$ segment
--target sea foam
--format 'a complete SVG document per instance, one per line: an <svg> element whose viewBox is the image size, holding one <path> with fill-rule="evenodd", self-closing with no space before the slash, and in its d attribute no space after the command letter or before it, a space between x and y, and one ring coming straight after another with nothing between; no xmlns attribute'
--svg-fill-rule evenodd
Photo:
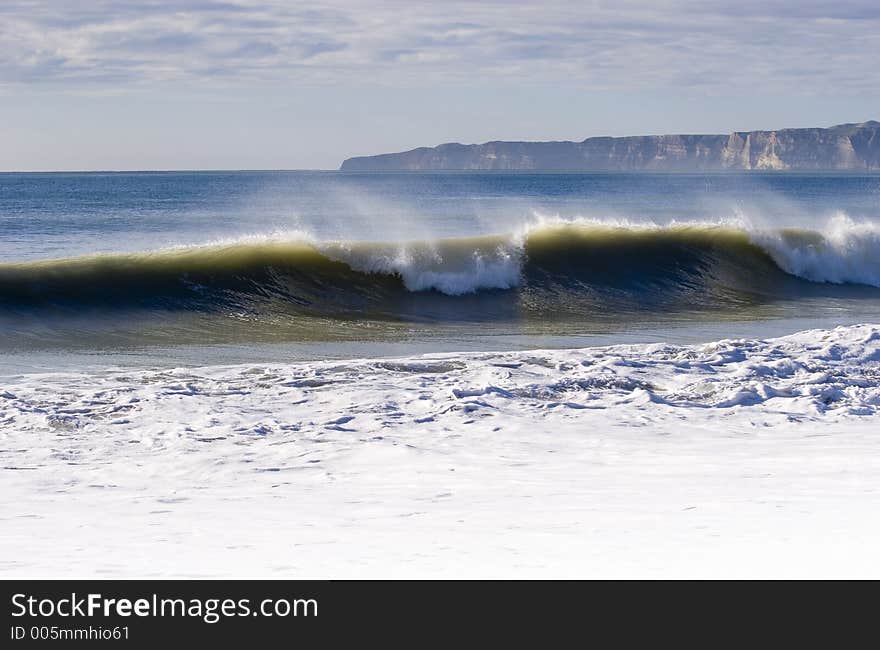
<svg viewBox="0 0 880 650"><path fill-rule="evenodd" d="M789 228L777 230L763 230L749 233L753 242L768 252L777 264L788 273L816 282L865 284L880 287L880 224L859 222L842 213L837 213L820 230L808 230Z"/></svg>
<svg viewBox="0 0 880 650"><path fill-rule="evenodd" d="M815 572L817 552L851 562L846 575L879 575L876 483L880 473L877 426L880 409L880 325L860 325L763 340L743 339L685 346L661 343L585 349L425 355L420 357L20 375L0 383L0 438L3 442L0 505L5 518L0 544L0 576L276 576L319 578L377 576L457 577L584 576L666 573L705 576L802 575Z"/></svg>
<svg viewBox="0 0 880 650"><path fill-rule="evenodd" d="M356 271L399 276L408 291L435 290L448 295L463 295L485 289L510 289L520 284L523 264L523 242L516 237L499 238L479 238L418 243L380 244L368 247L339 244L322 245L318 248L331 258L341 261Z"/></svg>

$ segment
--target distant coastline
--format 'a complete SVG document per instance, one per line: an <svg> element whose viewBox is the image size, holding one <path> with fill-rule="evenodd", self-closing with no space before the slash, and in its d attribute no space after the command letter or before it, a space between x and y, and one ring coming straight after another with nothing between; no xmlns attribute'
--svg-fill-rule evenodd
<svg viewBox="0 0 880 650"><path fill-rule="evenodd" d="M681 171L766 170L779 171L880 171L880 122L871 120L863 123L843 124L827 128L802 128L765 131L734 132L726 135L666 135L588 138L582 141L528 142L496 141L479 144L448 143L433 147L423 147L404 152L355 157L344 160L341 171Z"/></svg>

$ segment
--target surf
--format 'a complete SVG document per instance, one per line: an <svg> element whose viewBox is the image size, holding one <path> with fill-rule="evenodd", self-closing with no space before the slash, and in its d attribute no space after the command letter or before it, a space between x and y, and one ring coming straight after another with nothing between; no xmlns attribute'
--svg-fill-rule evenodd
<svg viewBox="0 0 880 650"><path fill-rule="evenodd" d="M0 264L0 311L146 308L156 310L275 312L417 318L420 307L429 319L433 305L446 313L460 307L464 316L490 318L495 311L553 315L606 308L620 302L655 310L677 304L731 306L749 301L823 295L848 295L880 289L880 230L875 226L838 219L828 231L804 229L752 230L725 224L616 224L573 221L537 224L509 234L397 242L250 239L152 251Z"/></svg>

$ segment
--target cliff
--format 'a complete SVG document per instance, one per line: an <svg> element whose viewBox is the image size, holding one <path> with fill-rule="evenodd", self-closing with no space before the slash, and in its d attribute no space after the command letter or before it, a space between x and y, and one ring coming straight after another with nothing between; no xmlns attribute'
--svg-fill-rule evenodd
<svg viewBox="0 0 880 650"><path fill-rule="evenodd" d="M806 128L769 131L734 132L728 135L675 135L589 138L580 142L518 142L498 141L472 145L450 143L431 148L424 147L405 152L349 158L340 166L343 171L444 171L448 170L603 171L818 170L846 170L863 171L880 170L880 122L870 121L858 124L846 124L825 128Z"/></svg>

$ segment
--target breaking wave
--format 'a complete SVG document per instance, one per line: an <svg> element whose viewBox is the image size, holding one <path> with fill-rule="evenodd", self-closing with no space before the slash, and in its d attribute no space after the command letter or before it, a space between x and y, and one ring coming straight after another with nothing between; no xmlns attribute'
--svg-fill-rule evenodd
<svg viewBox="0 0 880 650"><path fill-rule="evenodd" d="M294 240L247 240L148 252L0 264L0 312L48 308L65 310L138 308L205 311L234 310L256 313L264 311L399 318L491 318L493 314L560 314L602 310L622 303L647 309L708 306L723 307L758 300L874 290L880 286L880 230L876 225L855 223L841 216L822 231L803 229L754 230L728 225L698 224L645 225L580 222L545 223L508 235L405 242L314 242L304 237Z"/></svg>

